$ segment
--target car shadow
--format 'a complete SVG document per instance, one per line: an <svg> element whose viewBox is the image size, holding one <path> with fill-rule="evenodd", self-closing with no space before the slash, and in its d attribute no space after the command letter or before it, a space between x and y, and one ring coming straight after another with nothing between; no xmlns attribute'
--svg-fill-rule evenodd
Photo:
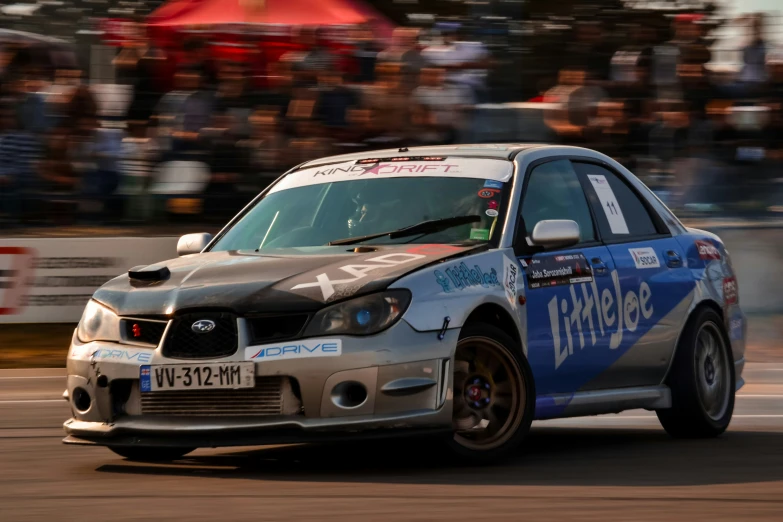
<svg viewBox="0 0 783 522"><path fill-rule="evenodd" d="M104 473L176 476L202 476L212 478L315 482L469 485L676 486L731 484L783 480L783 434L770 432L735 431L712 440L674 440L659 429L538 428L532 431L523 448L506 461L488 466L472 466L439 452L432 444L414 439L303 445L245 449L202 450L170 464L149 464L126 461L101 466L96 470Z"/></svg>

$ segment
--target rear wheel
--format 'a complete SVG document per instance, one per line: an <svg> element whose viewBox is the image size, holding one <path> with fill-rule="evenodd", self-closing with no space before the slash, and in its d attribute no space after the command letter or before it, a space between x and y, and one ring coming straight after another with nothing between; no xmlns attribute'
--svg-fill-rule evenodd
<svg viewBox="0 0 783 522"><path fill-rule="evenodd" d="M453 411L453 436L449 441L450 448L460 456L476 463L490 462L506 456L520 444L530 429L535 407L535 396L532 372L518 345L511 337L495 326L479 323L466 325L456 348L454 376Z"/></svg>
<svg viewBox="0 0 783 522"><path fill-rule="evenodd" d="M193 451L196 448L164 447L147 447L125 446L109 446L109 449L115 453L129 460L148 462L159 462L176 460Z"/></svg>
<svg viewBox="0 0 783 522"><path fill-rule="evenodd" d="M686 327L679 344L668 381L672 395L672 408L656 412L665 431L674 437L687 438L702 438L718 436L727 429L733 413L735 397L735 377L733 361L720 315L711 309L705 308L696 312Z"/></svg>

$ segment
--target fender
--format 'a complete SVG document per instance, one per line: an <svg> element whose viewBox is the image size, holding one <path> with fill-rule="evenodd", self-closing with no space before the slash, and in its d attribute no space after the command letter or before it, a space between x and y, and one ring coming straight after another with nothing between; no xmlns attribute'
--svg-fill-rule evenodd
<svg viewBox="0 0 783 522"><path fill-rule="evenodd" d="M449 317L448 329L460 329L475 309L484 304L493 304L499 306L513 319L523 343L526 339L524 327L520 319L518 296L524 292L521 278L517 277L519 271L518 264L510 249L488 251L434 264L401 278L389 287L410 289L413 296L411 304L403 318L416 331L440 331L443 327L445 318Z"/></svg>

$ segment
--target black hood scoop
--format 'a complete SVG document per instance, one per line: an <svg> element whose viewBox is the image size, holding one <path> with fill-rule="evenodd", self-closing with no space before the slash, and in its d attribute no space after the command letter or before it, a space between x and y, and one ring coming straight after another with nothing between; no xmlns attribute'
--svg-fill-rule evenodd
<svg viewBox="0 0 783 522"><path fill-rule="evenodd" d="M131 280L134 280L148 282L153 282L166 280L170 278L171 274L167 266L157 266L151 265L144 267L134 267L128 271L128 275Z"/></svg>

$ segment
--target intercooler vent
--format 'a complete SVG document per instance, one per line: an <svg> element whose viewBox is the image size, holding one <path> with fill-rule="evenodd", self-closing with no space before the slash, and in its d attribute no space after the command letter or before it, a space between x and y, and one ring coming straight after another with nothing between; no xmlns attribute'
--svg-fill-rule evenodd
<svg viewBox="0 0 783 522"><path fill-rule="evenodd" d="M184 390L141 393L141 415L184 416L206 416L210 417L231 416L266 416L291 415L301 412L301 401L294 392L290 378L286 377L270 376L272 377L256 377L255 388L248 388L232 390L225 389L207 390Z"/></svg>

